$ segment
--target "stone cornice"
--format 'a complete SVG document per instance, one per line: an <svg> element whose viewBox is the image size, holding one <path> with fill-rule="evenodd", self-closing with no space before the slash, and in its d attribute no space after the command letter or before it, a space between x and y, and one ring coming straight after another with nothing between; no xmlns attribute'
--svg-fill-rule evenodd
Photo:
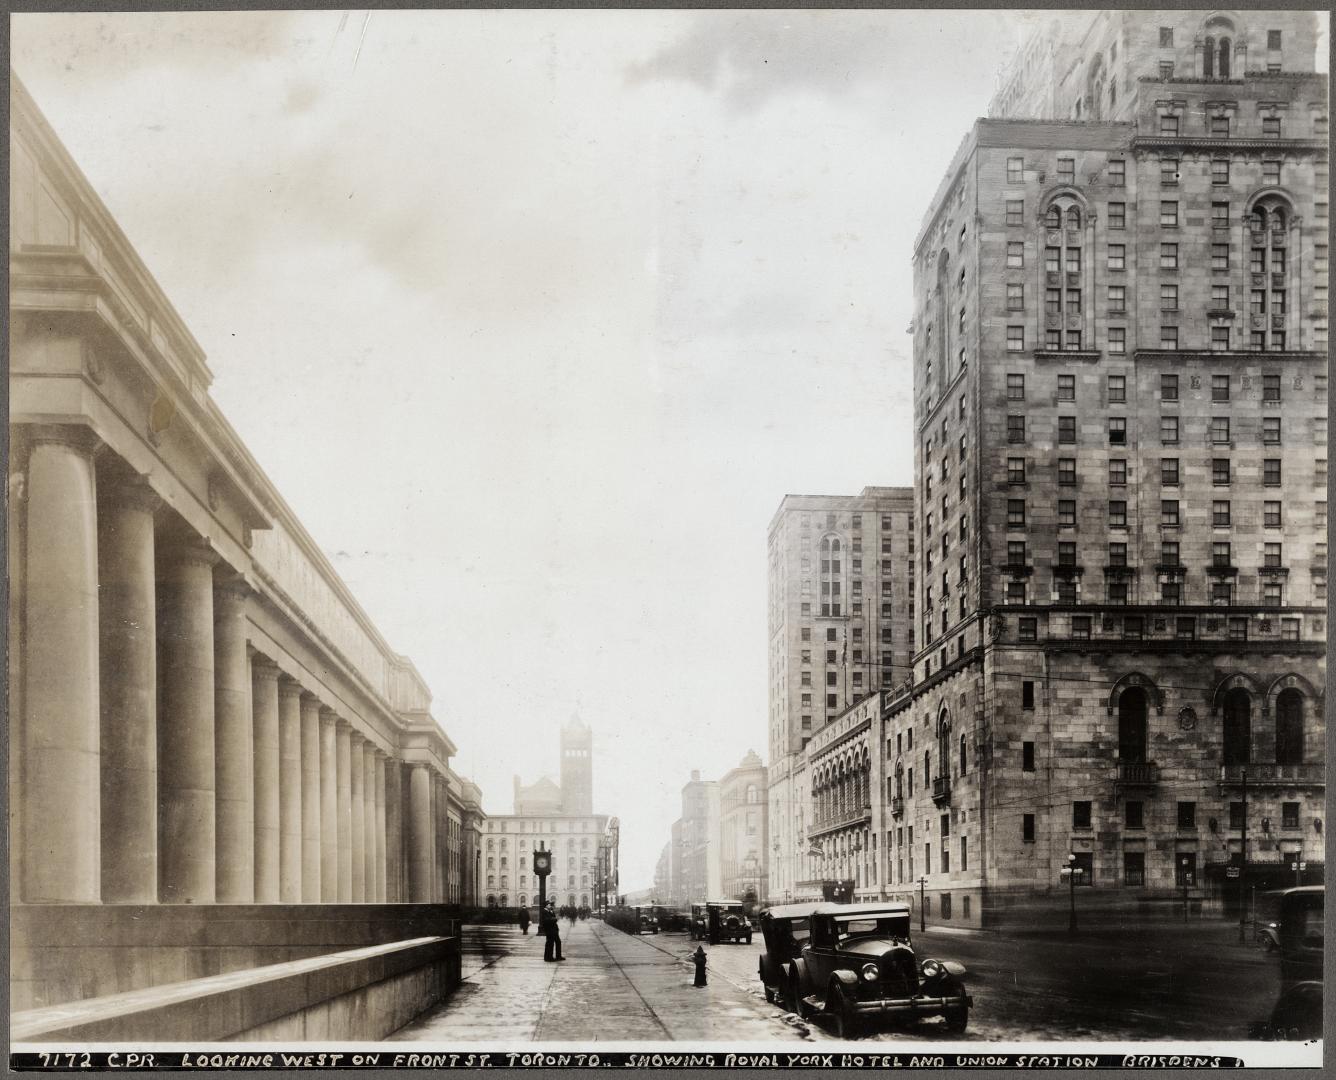
<svg viewBox="0 0 1336 1080"><path fill-rule="evenodd" d="M1135 361L1172 362L1183 362L1209 360L1217 362L1243 359L1269 363L1294 363L1298 362L1325 363L1327 356L1325 352L1288 350L1284 351L1216 350L1202 349L1198 350L1178 349L1163 350L1144 348L1137 348L1130 353Z"/></svg>
<svg viewBox="0 0 1336 1080"><path fill-rule="evenodd" d="M1320 140L1313 139L1255 138L1231 136L1227 137L1168 135L1146 135L1134 137L1131 144L1132 151L1173 149L1178 151L1224 155L1239 153L1257 154L1272 151L1282 155L1287 153L1293 155L1326 152L1327 144Z"/></svg>

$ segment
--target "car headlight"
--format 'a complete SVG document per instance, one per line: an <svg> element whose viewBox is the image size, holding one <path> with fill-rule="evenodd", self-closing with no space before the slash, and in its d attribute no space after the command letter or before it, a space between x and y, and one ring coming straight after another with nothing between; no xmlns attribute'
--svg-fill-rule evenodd
<svg viewBox="0 0 1336 1080"><path fill-rule="evenodd" d="M928 979L934 979L942 975L944 970L941 965L935 960L930 959L924 961L921 967L923 976Z"/></svg>
<svg viewBox="0 0 1336 1080"><path fill-rule="evenodd" d="M862 978L866 981L875 981L878 976L878 966L872 962L864 965L861 970Z"/></svg>

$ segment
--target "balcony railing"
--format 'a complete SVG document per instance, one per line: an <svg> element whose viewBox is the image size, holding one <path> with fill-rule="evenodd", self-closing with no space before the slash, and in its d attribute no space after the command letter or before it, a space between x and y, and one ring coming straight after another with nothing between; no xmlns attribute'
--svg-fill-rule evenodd
<svg viewBox="0 0 1336 1080"><path fill-rule="evenodd" d="M891 812L893 816L898 818L903 816L904 810L904 801L903 797L896 796L891 798Z"/></svg>
<svg viewBox="0 0 1336 1080"><path fill-rule="evenodd" d="M1134 786L1155 786L1158 782L1158 766L1152 762L1119 762L1116 766L1116 782L1123 785Z"/></svg>
<svg viewBox="0 0 1336 1080"><path fill-rule="evenodd" d="M939 805L949 801L951 793L951 784L950 777L946 776L940 776L933 780L932 794L933 802Z"/></svg>
<svg viewBox="0 0 1336 1080"><path fill-rule="evenodd" d="M1222 765L1220 771L1220 783L1241 786L1246 771L1248 785L1286 786L1303 785L1324 785L1326 768L1324 762L1306 762L1293 764L1261 763Z"/></svg>

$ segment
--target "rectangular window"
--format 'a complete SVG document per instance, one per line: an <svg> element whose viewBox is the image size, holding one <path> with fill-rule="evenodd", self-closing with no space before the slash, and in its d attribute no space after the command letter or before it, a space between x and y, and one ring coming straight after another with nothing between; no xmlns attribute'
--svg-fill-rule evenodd
<svg viewBox="0 0 1336 1080"><path fill-rule="evenodd" d="M1175 284L1161 284L1160 289L1160 306L1162 311L1174 311L1178 309L1178 286Z"/></svg>
<svg viewBox="0 0 1336 1080"><path fill-rule="evenodd" d="M1125 229L1125 203L1121 202L1110 202L1108 205L1108 227L1111 229Z"/></svg>
<svg viewBox="0 0 1336 1080"><path fill-rule="evenodd" d="M1269 29L1267 32L1267 44L1268 50L1275 51L1282 49L1282 31L1277 29Z"/></svg>
<svg viewBox="0 0 1336 1080"><path fill-rule="evenodd" d="M1178 527L1180 523L1179 510L1179 502L1176 500L1162 500L1161 525L1167 527Z"/></svg>
<svg viewBox="0 0 1336 1080"><path fill-rule="evenodd" d="M1006 377L1007 396L1007 400L1012 401L1024 400L1025 396L1024 381L1024 374L1009 373Z"/></svg>
<svg viewBox="0 0 1336 1080"><path fill-rule="evenodd" d="M1211 309L1215 311L1228 311L1230 308L1230 287L1227 285L1218 285L1212 284Z"/></svg>
<svg viewBox="0 0 1336 1080"><path fill-rule="evenodd" d="M1219 568L1228 568L1231 566L1232 548L1230 542L1213 542L1212 547L1212 566Z"/></svg>
<svg viewBox="0 0 1336 1080"><path fill-rule="evenodd" d="M1228 271L1230 264L1230 247L1227 243L1211 245L1211 270L1216 271Z"/></svg>
<svg viewBox="0 0 1336 1080"><path fill-rule="evenodd" d="M1127 505L1125 500L1110 500L1108 504L1108 522L1110 527L1119 528L1125 528L1127 524Z"/></svg>
<svg viewBox="0 0 1336 1080"><path fill-rule="evenodd" d="M1023 200L1006 200L1005 208L1007 225L1024 225L1024 205Z"/></svg>
<svg viewBox="0 0 1336 1080"><path fill-rule="evenodd" d="M1263 481L1265 487L1277 487L1281 485L1281 459L1263 459Z"/></svg>
<svg viewBox="0 0 1336 1080"><path fill-rule="evenodd" d="M1035 815L1031 813L1022 814L1022 840L1026 843L1035 843Z"/></svg>
<svg viewBox="0 0 1336 1080"><path fill-rule="evenodd" d="M1055 317L1061 315L1061 298L1062 294L1060 289L1047 289L1045 292L1045 314Z"/></svg>
<svg viewBox="0 0 1336 1080"><path fill-rule="evenodd" d="M1091 816L1092 802L1087 800L1073 801L1073 809L1072 828L1079 830L1087 830L1091 828Z"/></svg>
<svg viewBox="0 0 1336 1080"><path fill-rule="evenodd" d="M1160 331L1160 349L1175 350L1178 348L1178 330L1176 326L1161 326Z"/></svg>
<svg viewBox="0 0 1336 1080"><path fill-rule="evenodd" d="M1281 399L1280 375L1263 375L1263 389L1262 400L1268 402L1279 402Z"/></svg>
<svg viewBox="0 0 1336 1080"><path fill-rule="evenodd" d="M1061 249L1057 247L1046 247L1044 250L1045 270L1047 273L1056 274L1060 272L1061 268Z"/></svg>
<svg viewBox="0 0 1336 1080"><path fill-rule="evenodd" d="M1175 243L1162 243L1160 246L1160 268L1166 270L1176 270L1178 267L1178 245Z"/></svg>
<svg viewBox="0 0 1336 1080"><path fill-rule="evenodd" d="M1211 220L1213 228L1227 228L1229 225L1230 211L1230 204L1226 201L1214 201L1212 204L1212 216Z"/></svg>
<svg viewBox="0 0 1336 1080"><path fill-rule="evenodd" d="M1173 61L1165 60L1161 60L1158 65L1159 74L1161 79L1170 79L1173 77L1174 67Z"/></svg>
<svg viewBox="0 0 1336 1080"><path fill-rule="evenodd" d="M1230 328L1227 326L1211 326L1211 347L1212 351L1227 351L1230 347Z"/></svg>
<svg viewBox="0 0 1336 1080"><path fill-rule="evenodd" d="M1024 288L1023 284L1009 283L1007 286L1007 310L1023 310L1024 306Z"/></svg>
<svg viewBox="0 0 1336 1080"><path fill-rule="evenodd" d="M1280 527L1282 523L1282 505L1280 501L1265 501L1263 505L1263 523L1264 527Z"/></svg>
<svg viewBox="0 0 1336 1080"><path fill-rule="evenodd" d="M1026 518L1025 511L1025 501L1021 499L1009 499L1007 503L1007 521L1008 527L1024 527Z"/></svg>
<svg viewBox="0 0 1336 1080"><path fill-rule="evenodd" d="M1180 565L1180 544L1176 541L1164 541L1161 546L1161 554L1160 558L1162 566L1175 567Z"/></svg>
<svg viewBox="0 0 1336 1080"><path fill-rule="evenodd" d="M1175 620L1175 638L1182 640L1191 640L1195 638L1196 621L1195 617L1180 617Z"/></svg>
<svg viewBox="0 0 1336 1080"><path fill-rule="evenodd" d="M1109 440L1110 445L1119 446L1126 445L1126 421L1124 417L1110 417L1108 422Z"/></svg>
<svg viewBox="0 0 1336 1080"><path fill-rule="evenodd" d="M1058 545L1058 566L1076 566L1076 546L1075 542L1067 541L1060 541Z"/></svg>
<svg viewBox="0 0 1336 1080"><path fill-rule="evenodd" d="M1069 247L1065 249L1066 254L1065 259L1065 269L1070 274L1075 273L1079 273L1081 269L1081 249Z"/></svg>
<svg viewBox="0 0 1336 1080"><path fill-rule="evenodd" d="M1065 333L1065 346L1066 351L1080 351L1082 344L1082 332L1079 330L1067 330Z"/></svg>
<svg viewBox="0 0 1336 1080"><path fill-rule="evenodd" d="M1090 640L1091 636L1091 616L1072 616L1072 638L1078 640Z"/></svg>
<svg viewBox="0 0 1336 1080"><path fill-rule="evenodd" d="M1067 157L1060 157L1057 161L1057 175L1059 183L1072 184L1074 181L1074 159Z"/></svg>
<svg viewBox="0 0 1336 1080"><path fill-rule="evenodd" d="M1129 615L1124 618L1123 623L1123 638L1129 640L1138 640L1142 638L1144 633L1144 617L1140 616L1133 616Z"/></svg>
<svg viewBox="0 0 1336 1080"><path fill-rule="evenodd" d="M1162 374L1160 378L1160 396L1163 401L1178 401L1178 376L1175 374Z"/></svg>
<svg viewBox="0 0 1336 1080"><path fill-rule="evenodd" d="M1263 161L1262 166L1262 183L1265 185L1279 185L1281 182L1281 161Z"/></svg>
<svg viewBox="0 0 1336 1080"><path fill-rule="evenodd" d="M1163 444L1176 444L1179 440L1179 418L1175 416L1161 416L1161 439Z"/></svg>
<svg viewBox="0 0 1336 1080"><path fill-rule="evenodd" d="M1023 183L1024 159L1020 157L1009 157L1007 164L1007 177L1008 183Z"/></svg>
<svg viewBox="0 0 1336 1080"><path fill-rule="evenodd" d="M1108 247L1108 269L1121 271L1126 269L1126 259L1125 257L1126 249L1125 245L1117 244L1110 244Z"/></svg>
<svg viewBox="0 0 1336 1080"><path fill-rule="evenodd" d="M1075 526L1075 500L1059 500L1058 505L1058 522L1059 526Z"/></svg>
<svg viewBox="0 0 1336 1080"><path fill-rule="evenodd" d="M1025 417L1022 415L1009 415L1007 418L1007 437L1009 443L1023 443L1025 440Z"/></svg>
<svg viewBox="0 0 1336 1080"><path fill-rule="evenodd" d="M1228 158L1214 158L1211 163L1211 176L1213 185L1228 185L1230 181L1230 167Z"/></svg>
<svg viewBox="0 0 1336 1080"><path fill-rule="evenodd" d="M1281 441L1281 417L1263 417L1262 424L1263 444L1278 445Z"/></svg>
<svg viewBox="0 0 1336 1080"><path fill-rule="evenodd" d="M1175 458L1161 458L1161 480L1162 486L1176 486L1180 483L1179 459Z"/></svg>
<svg viewBox="0 0 1336 1080"><path fill-rule="evenodd" d="M1026 462L1024 458L1007 458L1008 478L1008 483L1021 484L1026 483Z"/></svg>
<svg viewBox="0 0 1336 1080"><path fill-rule="evenodd" d="M1071 401L1075 400L1075 384L1074 375L1066 374L1059 374L1057 377L1057 400L1062 401Z"/></svg>
<svg viewBox="0 0 1336 1080"><path fill-rule="evenodd" d="M1066 310L1068 314L1079 314L1081 310L1081 291L1078 289L1068 289L1066 292Z"/></svg>
<svg viewBox="0 0 1336 1080"><path fill-rule="evenodd" d="M1227 500L1214 500L1212 504L1212 527L1229 527L1231 523L1231 503Z"/></svg>
<svg viewBox="0 0 1336 1080"><path fill-rule="evenodd" d="M1111 486L1125 486L1127 482L1127 464L1126 459L1110 459L1108 463L1108 481Z"/></svg>
<svg viewBox="0 0 1336 1080"><path fill-rule="evenodd" d="M1144 828L1144 803L1136 800L1127 800L1125 804L1125 828L1139 830Z"/></svg>
<svg viewBox="0 0 1336 1080"><path fill-rule="evenodd" d="M1248 619L1245 617L1230 617L1228 621L1228 638L1231 640L1247 640L1248 634Z"/></svg>
<svg viewBox="0 0 1336 1080"><path fill-rule="evenodd" d="M1173 200L1162 200L1160 204L1160 227L1178 228L1178 202ZM1178 118L1173 118L1176 127Z"/></svg>
<svg viewBox="0 0 1336 1080"><path fill-rule="evenodd" d="M1245 819L1245 804L1240 801L1234 801L1229 804L1229 828L1232 830L1242 830Z"/></svg>
<svg viewBox="0 0 1336 1080"><path fill-rule="evenodd" d="M1300 802L1282 802L1281 829L1291 830L1300 828L1299 814L1300 810Z"/></svg>
<svg viewBox="0 0 1336 1080"><path fill-rule="evenodd" d="M1221 402L1226 402L1230 400L1230 389L1229 376L1225 374L1214 374L1211 378L1212 401Z"/></svg>
<svg viewBox="0 0 1336 1080"><path fill-rule="evenodd" d="M1022 680L1022 708L1026 710L1033 710L1035 706L1035 685L1033 680Z"/></svg>
<svg viewBox="0 0 1336 1080"><path fill-rule="evenodd" d="M1061 444L1074 444L1076 441L1076 418L1073 416L1060 416L1058 419L1058 442Z"/></svg>
<svg viewBox="0 0 1336 1080"><path fill-rule="evenodd" d="M1061 485L1075 485L1075 458L1060 458L1058 462L1058 483Z"/></svg>
<svg viewBox="0 0 1336 1080"><path fill-rule="evenodd" d="M1228 417L1213 416L1210 422L1210 441L1214 444L1228 444L1230 440L1230 422Z"/></svg>
<svg viewBox="0 0 1336 1080"><path fill-rule="evenodd" d="M1006 264L1008 268L1023 268L1024 264L1024 242L1014 241L1007 244L1007 249Z"/></svg>
<svg viewBox="0 0 1336 1080"><path fill-rule="evenodd" d="M1125 160L1121 159L1113 159L1108 162L1108 182L1111 187L1120 187L1125 186Z"/></svg>
<svg viewBox="0 0 1336 1080"><path fill-rule="evenodd" d="M1019 636L1019 640L1023 642L1034 642L1037 638L1037 619L1033 617L1022 617L1018 620Z"/></svg>
<svg viewBox="0 0 1336 1080"><path fill-rule="evenodd" d="M1122 327L1110 327L1108 331L1108 350L1110 354L1121 355L1126 353L1126 329Z"/></svg>
<svg viewBox="0 0 1336 1080"><path fill-rule="evenodd" d="M1121 285L1112 285L1108 287L1108 301L1110 313L1121 313L1126 311L1126 287Z"/></svg>
<svg viewBox="0 0 1336 1080"><path fill-rule="evenodd" d="M1121 403L1126 401L1126 380L1125 376L1119 375L1108 375L1108 401Z"/></svg>
<svg viewBox="0 0 1336 1080"><path fill-rule="evenodd" d="M1218 486L1231 484L1231 464L1230 459L1213 458L1212 463L1212 484Z"/></svg>
<svg viewBox="0 0 1336 1080"><path fill-rule="evenodd" d="M1160 162L1160 178L1162 186L1176 186L1179 178L1179 163L1177 159L1167 158L1162 158Z"/></svg>
<svg viewBox="0 0 1336 1080"><path fill-rule="evenodd" d="M1024 351L1024 326L1007 326L1007 351L1014 352Z"/></svg>
<svg viewBox="0 0 1336 1080"><path fill-rule="evenodd" d="M1141 851L1125 851L1123 857L1123 880L1126 887L1140 888L1145 886L1145 853Z"/></svg>
<svg viewBox="0 0 1336 1080"><path fill-rule="evenodd" d="M1281 620L1281 626L1282 640L1293 641L1298 641L1300 638L1300 621L1297 619L1286 618Z"/></svg>
<svg viewBox="0 0 1336 1080"><path fill-rule="evenodd" d="M1010 567L1022 567L1026 565L1027 559L1027 545L1025 541L1007 541L1007 562Z"/></svg>
<svg viewBox="0 0 1336 1080"><path fill-rule="evenodd" d="M1278 542L1268 542L1264 544L1264 553L1263 566L1267 568L1278 568L1282 566L1282 545Z"/></svg>
<svg viewBox="0 0 1336 1080"><path fill-rule="evenodd" d="M1211 116L1209 122L1209 134L1216 137L1228 137L1230 134L1231 120L1228 114Z"/></svg>
<svg viewBox="0 0 1336 1080"><path fill-rule="evenodd" d="M1035 770L1035 744L1031 741L1024 741L1022 745L1022 771L1031 772Z"/></svg>
<svg viewBox="0 0 1336 1080"><path fill-rule="evenodd" d="M1174 43L1173 27L1160 26L1159 29L1159 43L1160 47L1169 48L1173 47Z"/></svg>

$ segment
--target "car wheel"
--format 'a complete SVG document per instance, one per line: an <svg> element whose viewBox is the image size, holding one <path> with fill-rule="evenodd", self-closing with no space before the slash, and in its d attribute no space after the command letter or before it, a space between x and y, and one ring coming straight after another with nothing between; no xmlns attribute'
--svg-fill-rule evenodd
<svg viewBox="0 0 1336 1080"><path fill-rule="evenodd" d="M858 1018L846 996L838 985L833 985L826 1004L828 1012L832 1015L835 1034L842 1040L853 1040L858 1038L860 1034Z"/></svg>
<svg viewBox="0 0 1336 1080"><path fill-rule="evenodd" d="M803 1019L810 1019L810 1010L803 999L798 979L795 975L788 984L788 999L785 1006L791 1011Z"/></svg>
<svg viewBox="0 0 1336 1080"><path fill-rule="evenodd" d="M776 995L774 989L767 983L763 983L764 992L767 1003L774 1005L776 1002Z"/></svg>
<svg viewBox="0 0 1336 1080"><path fill-rule="evenodd" d="M968 1007L964 1006L949 1008L944 1013L946 1030L952 1034L963 1034L967 1030L969 1014Z"/></svg>
<svg viewBox="0 0 1336 1080"><path fill-rule="evenodd" d="M1276 946L1274 942L1269 935L1262 935L1261 942L1262 951L1266 953L1273 952Z"/></svg>

